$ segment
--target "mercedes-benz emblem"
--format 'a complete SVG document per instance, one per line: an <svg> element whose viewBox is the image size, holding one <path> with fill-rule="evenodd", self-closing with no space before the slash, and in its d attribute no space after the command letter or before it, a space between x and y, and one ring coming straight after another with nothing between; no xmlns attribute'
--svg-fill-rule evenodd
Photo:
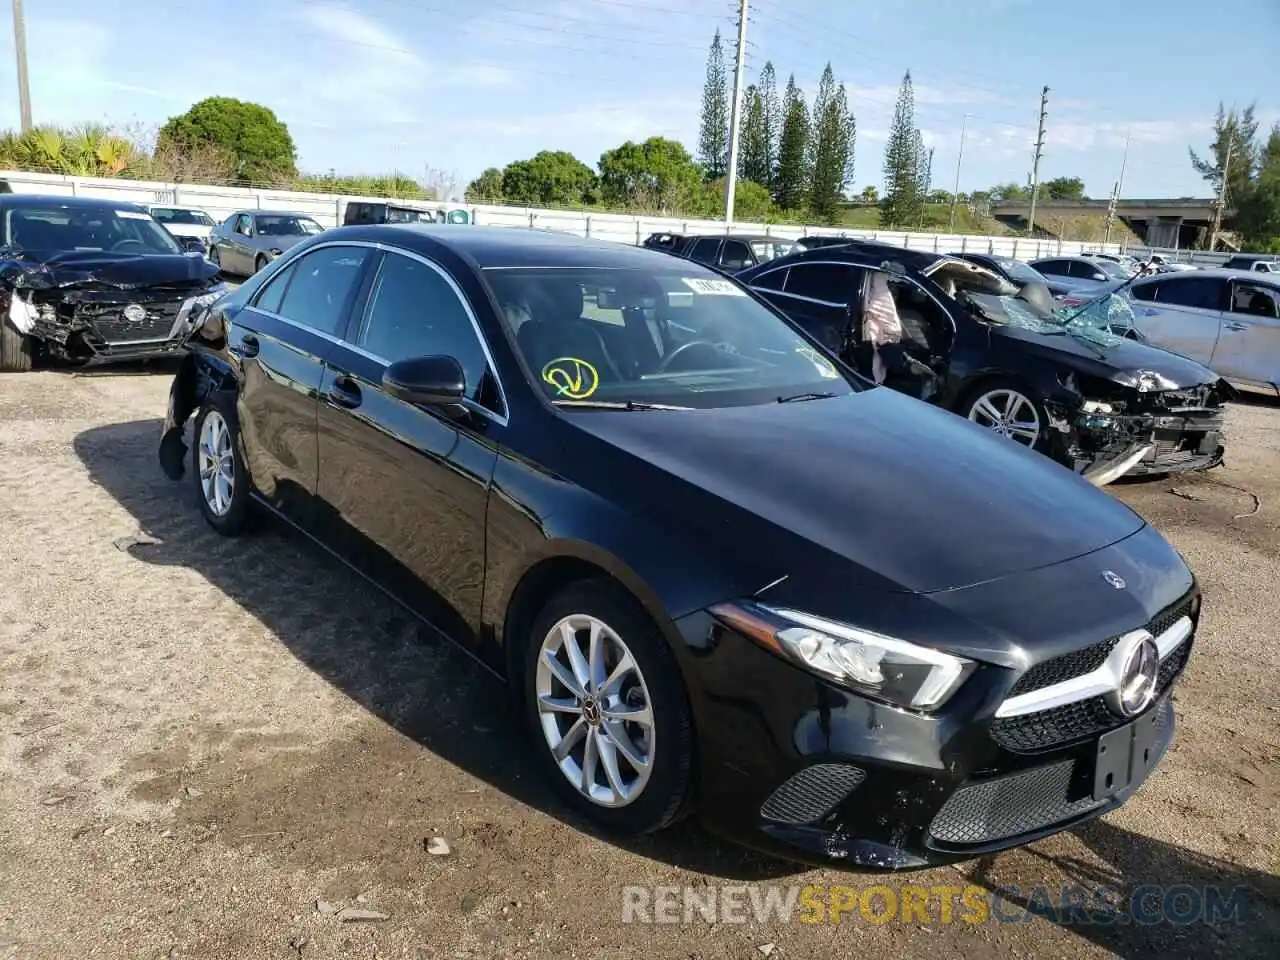
<svg viewBox="0 0 1280 960"><path fill-rule="evenodd" d="M123 313L124 319L132 323L141 323L146 319L147 315L146 311L141 305L134 303L130 303L124 308Z"/></svg>
<svg viewBox="0 0 1280 960"><path fill-rule="evenodd" d="M1110 585L1117 590L1125 589L1127 585L1126 580L1113 571L1106 570L1101 573L1102 578Z"/></svg>
<svg viewBox="0 0 1280 960"><path fill-rule="evenodd" d="M1108 705L1117 713L1126 717L1133 717L1145 711L1155 699L1160 664L1158 647L1148 631L1140 631L1131 635L1117 653L1121 655L1117 689L1108 695Z"/></svg>

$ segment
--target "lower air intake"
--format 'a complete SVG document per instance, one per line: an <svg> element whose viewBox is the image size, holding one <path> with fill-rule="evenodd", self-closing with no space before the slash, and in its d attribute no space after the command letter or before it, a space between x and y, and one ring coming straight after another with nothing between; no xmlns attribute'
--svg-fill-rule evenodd
<svg viewBox="0 0 1280 960"><path fill-rule="evenodd" d="M865 771L853 765L834 763L823 763L807 767L795 774L777 788L761 807L761 816L776 822L795 825L814 823L827 815L857 788L865 778Z"/></svg>

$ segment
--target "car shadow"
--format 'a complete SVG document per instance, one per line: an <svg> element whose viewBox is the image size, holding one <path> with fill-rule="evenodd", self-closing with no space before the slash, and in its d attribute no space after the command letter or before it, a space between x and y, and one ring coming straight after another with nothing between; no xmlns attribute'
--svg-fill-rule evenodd
<svg viewBox="0 0 1280 960"><path fill-rule="evenodd" d="M215 534L201 518L189 476L178 484L163 476L156 456L163 423L158 419L123 423L89 430L75 437L75 451L92 479L132 515L139 533L116 542L142 563L192 569L262 622L300 661L370 713L440 757L521 802L578 829L643 856L707 875L740 880L760 880L794 875L808 868L719 841L691 819L653 836L623 839L603 834L563 806L529 758L522 724L510 707L505 685L425 624L284 523L268 521L260 530L232 544Z"/></svg>
<svg viewBox="0 0 1280 960"><path fill-rule="evenodd" d="M1000 915L1027 920L1027 911L1054 923L1126 960L1154 957L1274 957L1274 933L1280 929L1280 878L1142 835L1099 819L1072 831L1093 857L1051 854L1041 844L1023 848L1018 853L1022 873L1035 878L1028 882L1010 880L1006 863L997 864L993 856L962 866L961 873L971 882L1000 892ZM1067 895L1059 886L1050 887L1043 877L1055 873L1065 878L1062 884L1085 892L1078 902L1097 911L1101 904L1088 898L1100 891L1111 891L1107 908L1090 916L1061 909Z"/></svg>

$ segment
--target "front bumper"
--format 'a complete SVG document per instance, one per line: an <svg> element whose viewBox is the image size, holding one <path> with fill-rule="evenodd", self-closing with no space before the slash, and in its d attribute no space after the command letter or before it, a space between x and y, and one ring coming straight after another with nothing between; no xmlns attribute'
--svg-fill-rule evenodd
<svg viewBox="0 0 1280 960"><path fill-rule="evenodd" d="M983 665L936 715L923 715L884 705L822 681L766 651L707 614L694 614L679 623L691 646L701 647L699 675L703 688L699 737L701 764L699 805L706 828L745 846L805 863L877 870L907 870L957 862L1034 841L1113 810L1136 792L1165 754L1175 732L1171 690L1191 654L1198 601L1191 593L1150 621L1151 632L1189 617L1192 629L1162 658L1154 704L1134 719L1111 713L1099 696L1018 716L996 717L997 707L1028 686L1059 683L1072 669L1087 674L1100 652L1104 659L1119 638L1037 664L1019 678L1012 670ZM1098 742L1111 742L1113 758L1131 732L1145 761L1106 789L1100 786L1108 771Z"/></svg>

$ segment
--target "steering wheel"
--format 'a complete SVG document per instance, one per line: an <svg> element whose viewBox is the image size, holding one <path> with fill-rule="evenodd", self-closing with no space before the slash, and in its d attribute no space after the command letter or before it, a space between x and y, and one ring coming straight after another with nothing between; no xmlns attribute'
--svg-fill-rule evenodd
<svg viewBox="0 0 1280 960"><path fill-rule="evenodd" d="M146 246L142 241L130 238L119 241L110 248L110 252L120 252L125 247L132 245L139 247L145 250Z"/></svg>
<svg viewBox="0 0 1280 960"><path fill-rule="evenodd" d="M674 363L681 356L694 348L700 347L713 351L718 357L723 351L712 342L707 340L695 340L683 344L678 347L670 354L662 360L657 369L657 373L665 373Z"/></svg>

